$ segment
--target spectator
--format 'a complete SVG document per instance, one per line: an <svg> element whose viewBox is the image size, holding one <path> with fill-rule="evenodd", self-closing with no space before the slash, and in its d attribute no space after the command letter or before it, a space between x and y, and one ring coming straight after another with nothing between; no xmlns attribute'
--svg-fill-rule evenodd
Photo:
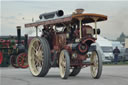
<svg viewBox="0 0 128 85"><path fill-rule="evenodd" d="M116 65L118 61L118 56L120 53L120 51L117 46L116 47L113 51L114 57L114 61Z"/></svg>

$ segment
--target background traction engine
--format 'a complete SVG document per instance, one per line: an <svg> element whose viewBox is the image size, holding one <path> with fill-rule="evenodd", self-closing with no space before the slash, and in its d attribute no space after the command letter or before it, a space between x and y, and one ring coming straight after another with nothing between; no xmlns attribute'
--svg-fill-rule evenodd
<svg viewBox="0 0 128 85"><path fill-rule="evenodd" d="M15 43L16 47L16 48L12 54L10 60L13 67L17 68L21 67L19 68L27 68L28 66L28 60L27 55L27 51L28 45L27 47L28 43L28 35L25 35L25 40L23 41L21 41L21 27L19 26L17 26L17 40L18 38L17 46Z"/></svg>

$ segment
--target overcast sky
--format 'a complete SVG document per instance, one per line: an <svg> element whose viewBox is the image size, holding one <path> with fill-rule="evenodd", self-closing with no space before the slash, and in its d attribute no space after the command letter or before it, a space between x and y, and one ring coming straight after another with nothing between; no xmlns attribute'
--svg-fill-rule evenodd
<svg viewBox="0 0 128 85"><path fill-rule="evenodd" d="M39 18L38 19L39 14L46 12L49 12L54 11L60 9L64 10L65 14L70 14L77 8L81 8L85 9L85 12L92 13L97 13L104 14L108 16L108 20L107 21L98 23L98 28L101 28L102 33L100 34L103 35L105 37L112 39L113 39L117 38L123 31L127 36L128 34L128 1L76 1L54 1L55 2L47 1L34 1L31 0L27 1L2 1L1 4L1 13L0 17L1 21L1 27L0 31L1 31L0 35L16 35L16 28L14 28L18 25L21 25L23 29L22 30L22 34L33 32L29 30L24 28L24 24L30 22L32 22L32 18L34 18L34 20L38 20Z"/></svg>

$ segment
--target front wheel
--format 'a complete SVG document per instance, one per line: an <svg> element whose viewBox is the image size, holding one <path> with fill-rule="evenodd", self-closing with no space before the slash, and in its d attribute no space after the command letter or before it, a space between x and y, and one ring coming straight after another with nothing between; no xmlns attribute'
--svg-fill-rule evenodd
<svg viewBox="0 0 128 85"><path fill-rule="evenodd" d="M38 38L33 38L30 43L28 51L28 62L30 70L33 76L39 77L43 77L48 73L50 66L50 55L51 57L50 53L51 55L49 44L45 38L41 38L37 37Z"/></svg>
<svg viewBox="0 0 128 85"><path fill-rule="evenodd" d="M67 50L62 50L60 54L59 61L60 75L62 79L67 79L69 75L70 71L70 58Z"/></svg>
<svg viewBox="0 0 128 85"><path fill-rule="evenodd" d="M90 66L91 72L92 77L95 79L99 79L102 73L102 57L98 55L97 51L93 51L91 57L90 56L91 62L92 65Z"/></svg>

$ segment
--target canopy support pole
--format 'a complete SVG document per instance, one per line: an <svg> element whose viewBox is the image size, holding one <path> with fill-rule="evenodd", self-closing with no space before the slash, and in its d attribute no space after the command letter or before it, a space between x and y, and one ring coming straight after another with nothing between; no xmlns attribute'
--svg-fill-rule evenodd
<svg viewBox="0 0 128 85"><path fill-rule="evenodd" d="M38 26L36 26L36 36L38 36Z"/></svg>
<svg viewBox="0 0 128 85"><path fill-rule="evenodd" d="M79 22L79 34L81 40L82 37L82 19L85 17L80 17L78 18Z"/></svg>
<svg viewBox="0 0 128 85"><path fill-rule="evenodd" d="M96 17L93 17L93 19L95 22L95 37L97 40L97 20L100 18Z"/></svg>

